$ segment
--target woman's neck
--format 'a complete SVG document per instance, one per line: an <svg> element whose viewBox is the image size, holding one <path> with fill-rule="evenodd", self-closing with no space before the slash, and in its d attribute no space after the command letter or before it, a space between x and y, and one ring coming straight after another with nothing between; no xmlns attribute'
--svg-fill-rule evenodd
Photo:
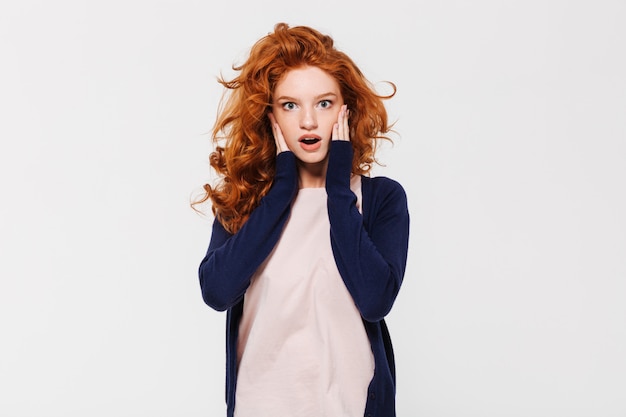
<svg viewBox="0 0 626 417"><path fill-rule="evenodd" d="M326 173L328 164L326 159L323 163L315 164L307 164L300 162L298 164L299 188L321 188L325 187Z"/></svg>

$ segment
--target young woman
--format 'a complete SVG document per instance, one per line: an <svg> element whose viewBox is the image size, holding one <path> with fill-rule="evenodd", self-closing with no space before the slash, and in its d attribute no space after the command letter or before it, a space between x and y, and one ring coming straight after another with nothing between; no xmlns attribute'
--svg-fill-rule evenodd
<svg viewBox="0 0 626 417"><path fill-rule="evenodd" d="M232 80L219 79L228 92L213 130L213 138L218 145L209 160L222 179L213 187L205 184L206 195L198 203L210 200L215 217L208 252L200 264L199 275L203 301L218 311L227 310L226 402L228 416L248 417L395 416L395 366L391 342L384 318L391 309L403 280L408 246L409 220L405 191L397 182L385 177L366 176L375 160L376 140L385 139L390 129L383 100L395 95L378 95L351 59L333 46L333 39L309 27L290 27L282 22L253 46L245 63L233 69L240 73Z"/></svg>

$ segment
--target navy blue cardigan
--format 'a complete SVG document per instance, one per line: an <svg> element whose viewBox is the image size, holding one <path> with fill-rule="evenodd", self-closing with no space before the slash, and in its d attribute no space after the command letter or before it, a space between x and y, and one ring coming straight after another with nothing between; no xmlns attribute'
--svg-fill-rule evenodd
<svg viewBox="0 0 626 417"><path fill-rule="evenodd" d="M363 319L375 361L375 372L369 387L366 407L364 415L368 417L395 417L395 366L392 345L384 318L389 312L401 286L405 270L409 235L409 218L406 195L400 184L386 177L362 177L362 216L356 205L356 196L350 189L351 162L353 153L351 144L347 141L332 141L326 180L331 244L337 267ZM298 190L296 159L292 152L286 151L277 155L275 180L270 190L237 233L230 235L218 221L214 221L208 251L199 268L200 285L204 302L218 311L227 310L226 349L226 391L227 417L233 416L235 405L237 342L239 324L242 316L244 295L256 270L273 249L289 216L291 204Z"/></svg>

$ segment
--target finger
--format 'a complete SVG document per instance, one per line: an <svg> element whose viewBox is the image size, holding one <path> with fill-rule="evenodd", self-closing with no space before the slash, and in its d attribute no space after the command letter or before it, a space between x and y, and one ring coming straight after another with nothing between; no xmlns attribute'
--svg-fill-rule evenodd
<svg viewBox="0 0 626 417"><path fill-rule="evenodd" d="M272 113L267 113L271 123L277 150L277 154L282 152L288 150L286 143L279 126L274 117Z"/></svg>
<svg viewBox="0 0 626 417"><path fill-rule="evenodd" d="M338 118L338 140L350 141L349 135L348 116L347 105L343 105L340 111Z"/></svg>
<svg viewBox="0 0 626 417"><path fill-rule="evenodd" d="M351 140L350 139L349 118L349 109L348 111L347 106L346 104L344 108L343 123L343 131L344 129L343 135L343 139L347 141Z"/></svg>
<svg viewBox="0 0 626 417"><path fill-rule="evenodd" d="M277 124L274 117L272 113L268 113L268 117L270 121L273 137L276 145L277 153L281 152L279 141L278 143L277 134Z"/></svg>
<svg viewBox="0 0 626 417"><path fill-rule="evenodd" d="M337 116L337 121L333 126L332 136L332 140L344 140L344 130L343 126L344 122L343 121L344 109L345 105L342 105L339 112Z"/></svg>

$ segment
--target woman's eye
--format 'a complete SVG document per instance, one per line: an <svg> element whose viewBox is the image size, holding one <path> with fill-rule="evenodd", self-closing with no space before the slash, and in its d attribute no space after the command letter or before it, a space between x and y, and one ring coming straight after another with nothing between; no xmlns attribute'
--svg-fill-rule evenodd
<svg viewBox="0 0 626 417"><path fill-rule="evenodd" d="M319 104L321 108L326 108L330 107L332 103L331 102L330 100L322 100Z"/></svg>
<svg viewBox="0 0 626 417"><path fill-rule="evenodd" d="M295 109L296 106L295 103L291 102L287 102L283 104L283 108L287 110L291 110Z"/></svg>

